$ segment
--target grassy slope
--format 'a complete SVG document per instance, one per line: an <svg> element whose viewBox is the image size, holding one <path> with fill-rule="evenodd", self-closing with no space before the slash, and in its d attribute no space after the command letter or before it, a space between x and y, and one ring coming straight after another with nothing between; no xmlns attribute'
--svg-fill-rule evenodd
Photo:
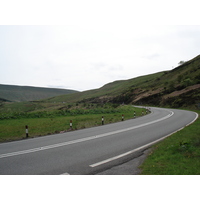
<svg viewBox="0 0 200 200"><path fill-rule="evenodd" d="M126 90L134 85L136 87L142 86L140 85L146 86L148 85L148 81L157 79L159 77L163 74L163 72L159 72L159 73L139 77L128 80L116 81L115 82L104 85L102 88L81 92L53 97L51 98L38 101L30 102L22 102L8 103L4 103L0 104L0 113L15 112L31 112L37 110L37 111L52 110L56 110L70 104L75 104L79 102L91 103L91 99L93 100L97 98L102 98L102 97L106 99L113 98L121 94ZM99 103L104 103L106 102L97 102ZM119 102L116 103L122 103L123 101Z"/></svg>
<svg viewBox="0 0 200 200"><path fill-rule="evenodd" d="M85 102L107 102L120 103L124 102L127 103L142 104L158 106L184 107L187 107L196 104L200 101L199 89L197 89L190 91L186 89L191 86L200 84L200 55L187 62L183 64L170 71L161 72L144 76L139 77L127 80L116 81L109 83L98 89L86 91L70 95L64 95L55 97L48 100L50 102L59 102L63 101L69 103L73 103L78 101ZM180 91L185 89L186 92L177 100L177 97L163 98L176 91ZM187 97L187 92L191 93L188 95L193 95L193 102L188 101L184 102Z"/></svg>
<svg viewBox="0 0 200 200"><path fill-rule="evenodd" d="M108 102L115 103L129 103L141 105L149 105L167 107L165 106L177 108L182 107L189 107L195 109L200 102L200 87L193 90L187 89L192 86L200 84L200 55L193 59L174 69L170 71L161 72L144 76L139 77L127 80L116 81L109 83L98 89L91 90L70 94L53 97L36 102L29 102L24 105L24 109L21 104L15 103L13 106L9 103L0 102L0 112L12 110L21 111L26 110L29 108L31 112L36 109L49 110L54 109L59 109L67 104L84 103L100 103L100 104ZM169 96L177 91L178 92L184 90L186 92L178 96Z"/></svg>
<svg viewBox="0 0 200 200"><path fill-rule="evenodd" d="M200 175L200 131L199 133L200 127L200 118L198 118L193 124L189 126L167 138L163 141L156 144L152 147L152 151L144 162L140 167L142 170L141 174L146 175ZM200 111L197 111L199 115L200 115Z"/></svg>
<svg viewBox="0 0 200 200"><path fill-rule="evenodd" d="M90 101L90 99L94 99L99 97L103 97L107 98L111 97L112 98L117 96L121 94L128 89L134 86L135 87L139 87L143 86L144 87L148 85L148 81L150 81L155 80L155 79L160 77L165 72L161 72L153 74L152 74L135 78L127 80L115 81L111 83L109 83L98 89L90 90L78 93L76 93L68 95L63 95L52 98L46 101L51 102L61 102L74 103L80 101L86 100Z"/></svg>

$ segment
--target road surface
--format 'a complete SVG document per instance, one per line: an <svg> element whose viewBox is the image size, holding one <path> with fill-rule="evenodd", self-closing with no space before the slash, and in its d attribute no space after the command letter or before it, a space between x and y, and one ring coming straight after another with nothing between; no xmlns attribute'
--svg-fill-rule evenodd
<svg viewBox="0 0 200 200"><path fill-rule="evenodd" d="M75 131L23 140L5 143L0 143L0 174L10 175L52 175L67 174L74 175L95 174L100 173L112 167L130 160L139 155L142 150L191 123L199 116L196 113L189 111L170 109L155 108L151 108L152 113L142 117L111 124Z"/></svg>

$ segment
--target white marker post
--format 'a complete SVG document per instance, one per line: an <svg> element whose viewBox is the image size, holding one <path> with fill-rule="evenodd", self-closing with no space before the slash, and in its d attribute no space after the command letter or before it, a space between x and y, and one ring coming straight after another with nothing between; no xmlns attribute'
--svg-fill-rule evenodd
<svg viewBox="0 0 200 200"><path fill-rule="evenodd" d="M122 114L122 121L124 121L124 114Z"/></svg>
<svg viewBox="0 0 200 200"><path fill-rule="evenodd" d="M26 138L28 138L28 125L25 126L26 132Z"/></svg>
<svg viewBox="0 0 200 200"><path fill-rule="evenodd" d="M70 127L72 130L72 120L70 120Z"/></svg>
<svg viewBox="0 0 200 200"><path fill-rule="evenodd" d="M104 117L102 115L102 125L104 125Z"/></svg>

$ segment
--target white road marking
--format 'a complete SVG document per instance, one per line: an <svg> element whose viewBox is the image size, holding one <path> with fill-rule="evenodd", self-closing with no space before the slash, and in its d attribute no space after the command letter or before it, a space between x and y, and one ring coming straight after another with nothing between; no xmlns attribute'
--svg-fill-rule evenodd
<svg viewBox="0 0 200 200"><path fill-rule="evenodd" d="M93 168L93 167L97 167L97 166L105 164L112 161L123 157L133 153L140 150L148 147L151 146L156 143L164 139L177 132L183 129L184 128L186 127L183 127L169 134L168 135L161 138L152 142L142 146L130 151L124 153L113 157L99 162L89 165L89 166ZM196 116L195 119L191 122L186 125L187 126L188 126L194 122L198 118L198 114L196 113L195 112Z"/></svg>
<svg viewBox="0 0 200 200"><path fill-rule="evenodd" d="M198 117L199 117L198 113L195 112L196 116L194 120L186 125L187 126L188 126L194 122L195 122Z"/></svg>
<svg viewBox="0 0 200 200"><path fill-rule="evenodd" d="M20 155L31 153L35 152L42 151L55 148L69 145L91 140L108 136L116 134L127 131L135 129L149 125L166 119L170 117L175 113L171 111L169 112L171 113L164 117L147 123L131 127L123 129L110 132L98 135L88 137L80 139L70 141L56 144L45 146L37 148L30 149L21 151L13 152L4 154L0 154L0 159L3 158Z"/></svg>
<svg viewBox="0 0 200 200"><path fill-rule="evenodd" d="M99 162L88 166L92 167L96 167L98 166L109 162L120 158L128 155L140 150L148 147L164 139L174 133L174 132L172 133L171 134L161 138L152 142L147 144L135 149L119 155L105 160ZM182 128L176 131L176 132L182 129Z"/></svg>
<svg viewBox="0 0 200 200"><path fill-rule="evenodd" d="M70 175L70 174L66 172L67 173L59 174L62 175Z"/></svg>

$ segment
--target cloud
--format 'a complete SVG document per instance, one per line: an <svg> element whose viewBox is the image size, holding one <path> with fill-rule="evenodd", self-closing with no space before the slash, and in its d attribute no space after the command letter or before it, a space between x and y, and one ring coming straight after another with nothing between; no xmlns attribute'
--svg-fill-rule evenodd
<svg viewBox="0 0 200 200"><path fill-rule="evenodd" d="M1 72L0 75L1 83L7 83L40 86L45 86L52 85L79 90L81 91L100 87L107 83L120 79L128 79L138 76L165 70L169 70L172 66L176 66L180 60L188 60L199 54L200 32L200 26L163 26L141 25L137 26L133 25L125 26L110 26L106 28L102 26L78 26L74 25L72 26L0 26L0 68Z"/></svg>

